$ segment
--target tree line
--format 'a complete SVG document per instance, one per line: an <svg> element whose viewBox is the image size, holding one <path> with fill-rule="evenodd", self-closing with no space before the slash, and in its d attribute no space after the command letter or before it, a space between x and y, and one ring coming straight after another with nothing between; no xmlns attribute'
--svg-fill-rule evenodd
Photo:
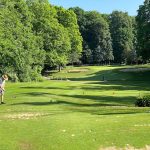
<svg viewBox="0 0 150 150"><path fill-rule="evenodd" d="M72 61L71 57L74 55L78 56L81 55L82 49L82 39L77 22L77 19L75 14L72 10L68 10L58 7L53 6L49 4L48 0L1 0L0 3L0 61L0 73L7 73L16 80L23 81L38 80L43 69L48 67L63 66Z"/></svg>
<svg viewBox="0 0 150 150"><path fill-rule="evenodd" d="M85 11L78 7L67 9L51 5L47 0L1 0L0 3L0 74L7 73L12 79L22 81L40 80L42 71L54 67L58 67L59 71L64 65L77 63L81 64L95 64L126 63L130 64L140 62L147 62L150 58L150 0L145 0L143 5L139 7L138 14L136 17L131 17L126 13L119 11L114 11L110 14L101 14L95 11Z"/></svg>
<svg viewBox="0 0 150 150"><path fill-rule="evenodd" d="M136 34L136 24L135 17L131 17L126 13L119 11L113 11L112 14L101 14L95 11L93 11L87 12L80 8L76 7L77 8L70 8L76 13L78 20L78 22L81 34L83 38L83 48L82 59L83 63L98 64L107 64L111 62L120 64L123 63L132 63L137 60L136 59L137 56L136 51L136 41L137 43Z"/></svg>

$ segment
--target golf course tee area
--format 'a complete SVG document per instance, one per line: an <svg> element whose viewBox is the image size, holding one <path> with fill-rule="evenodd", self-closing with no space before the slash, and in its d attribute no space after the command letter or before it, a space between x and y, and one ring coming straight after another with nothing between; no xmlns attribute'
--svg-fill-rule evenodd
<svg viewBox="0 0 150 150"><path fill-rule="evenodd" d="M43 81L39 82L21 82L13 83L9 81L6 83L5 100L6 104L0 106L0 150L86 150L117 149L129 148L134 149L150 150L150 107L136 107L135 102L139 96L146 94L150 94L150 65L140 65L138 66L94 66L72 67L67 67L60 72L50 72L47 77L43 77Z"/></svg>

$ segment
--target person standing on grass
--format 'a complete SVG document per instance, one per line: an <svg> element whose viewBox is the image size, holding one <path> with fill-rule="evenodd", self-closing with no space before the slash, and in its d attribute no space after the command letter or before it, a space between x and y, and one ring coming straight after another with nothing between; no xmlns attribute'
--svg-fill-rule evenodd
<svg viewBox="0 0 150 150"><path fill-rule="evenodd" d="M5 81L8 80L8 76L7 75L3 75L1 79L0 77L0 104L5 104L4 101L4 97L5 85Z"/></svg>

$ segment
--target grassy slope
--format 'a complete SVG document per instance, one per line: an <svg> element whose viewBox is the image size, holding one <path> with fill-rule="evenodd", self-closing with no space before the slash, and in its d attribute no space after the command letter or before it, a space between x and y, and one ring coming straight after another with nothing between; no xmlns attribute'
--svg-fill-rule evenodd
<svg viewBox="0 0 150 150"><path fill-rule="evenodd" d="M5 150L22 150L26 149L33 150L97 150L102 146L109 146L114 145L120 147L124 147L127 143L135 147L143 147L150 144L149 138L150 134L150 112L149 108L138 108L134 107L134 101L139 94L148 93L150 89L150 71L142 72L137 75L137 73L129 73L119 72L120 68L125 68L128 66L120 67L96 67L68 68L60 73L52 74L56 78L67 78L71 81L46 81L38 83L8 83L6 88L7 90L6 97L7 105L0 105L0 149ZM11 118L17 114L21 114L25 115L29 113L36 114L36 112L46 114L40 117L35 117L27 118L29 117ZM76 69L82 69L87 68L88 72L76 73L67 73L67 70ZM101 81L105 75L105 82Z"/></svg>

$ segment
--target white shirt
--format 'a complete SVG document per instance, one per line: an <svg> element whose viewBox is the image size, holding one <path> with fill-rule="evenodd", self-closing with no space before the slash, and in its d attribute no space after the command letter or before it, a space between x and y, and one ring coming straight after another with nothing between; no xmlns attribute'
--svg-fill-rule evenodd
<svg viewBox="0 0 150 150"><path fill-rule="evenodd" d="M2 78L0 78L0 86L2 83Z"/></svg>
<svg viewBox="0 0 150 150"><path fill-rule="evenodd" d="M2 78L0 78L0 87L2 87L2 89L5 85L5 80L2 80Z"/></svg>

